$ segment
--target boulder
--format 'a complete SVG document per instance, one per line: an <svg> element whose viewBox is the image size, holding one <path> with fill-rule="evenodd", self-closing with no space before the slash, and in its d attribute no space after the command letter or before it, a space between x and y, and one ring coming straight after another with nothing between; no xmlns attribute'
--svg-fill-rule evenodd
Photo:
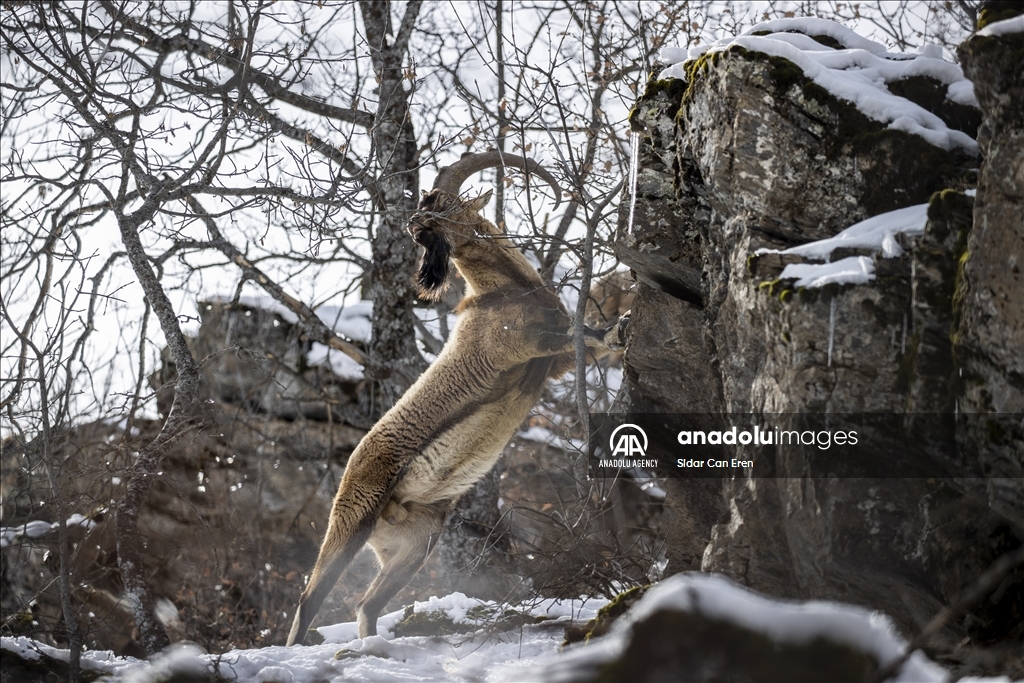
<svg viewBox="0 0 1024 683"><path fill-rule="evenodd" d="M666 483L665 524L669 573L694 569L695 545L704 571L718 572L773 596L840 600L886 611L904 633L913 634L997 558L1024 541L1019 511L1023 492L1019 422L1024 296L1018 267L1024 258L1022 236L1019 35L973 38L960 49L967 72L990 84L976 84L984 122L955 66L930 63L907 69L911 56L889 55L878 45L870 63L884 78L877 95L893 111L913 112L932 127L927 132L877 119L878 113L834 93L814 60L820 46L798 53L749 38L721 42L710 51L652 79L629 119L641 138L635 198L624 194L616 250L640 283L633 309L618 411L627 414L716 412L788 425L804 414L874 414L906 417L872 433L872 443L898 461L907 431L925 477L915 478L810 479L806 452L778 445L768 451L766 469L699 488L712 480L674 479ZM974 645L1007 647L1023 638L1024 578L1019 570L1008 579L997 600L985 601L950 622L928 645L959 662ZM894 230L877 244L832 248L815 256L815 246L868 218L921 216L913 228ZM834 277L840 261L861 266L863 278ZM978 182L975 134L984 157L977 195L964 189ZM800 31L799 24L773 22L767 33ZM852 32L831 23L830 34L846 40ZM834 273L819 282L794 273Z"/></svg>

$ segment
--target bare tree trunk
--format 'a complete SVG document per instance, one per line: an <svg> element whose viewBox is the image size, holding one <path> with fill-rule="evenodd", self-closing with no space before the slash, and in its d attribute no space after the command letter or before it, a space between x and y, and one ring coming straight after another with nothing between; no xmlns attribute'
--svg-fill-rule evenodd
<svg viewBox="0 0 1024 683"><path fill-rule="evenodd" d="M59 571L58 581L61 606L68 637L69 667L68 677L69 683L77 683L80 679L80 664L82 639L71 597L70 552L68 535L66 498L61 473L61 467L56 460L53 450L53 437L47 402L43 401L41 414L43 430L42 439L43 457L47 470L52 495L57 504L58 526L58 549ZM46 377L43 371L45 365L40 358L40 391L45 396L48 392Z"/></svg>
<svg viewBox="0 0 1024 683"><path fill-rule="evenodd" d="M406 232L407 223L418 202L418 148L409 110L409 100L414 82L405 62L408 46L421 6L418 0L409 1L393 44L389 44L391 3L365 0L361 4L362 17L378 86L378 106L371 134L379 170L379 180L373 200L380 217L372 244L372 264L369 276L369 294L374 303L367 375L377 381L382 399L381 411L391 406L425 369L426 364L416 345L413 305L416 298L413 282L419 250Z"/></svg>
<svg viewBox="0 0 1024 683"><path fill-rule="evenodd" d="M495 13L495 48L494 53L497 65L497 118L498 130L496 136L496 145L499 152L505 152L506 146L506 136L508 125L505 78L503 16L503 0L496 0ZM504 167L499 165L496 169L495 196L495 224L502 230L506 230L505 219L505 198Z"/></svg>
<svg viewBox="0 0 1024 683"><path fill-rule="evenodd" d="M146 579L142 537L137 526L138 518L157 472L167 445L193 427L192 410L198 391L198 368L185 340L173 308L153 270L138 234L140 226L152 219L159 205L158 191L134 213L118 216L121 235L130 262L142 288L162 328L177 371L177 378L173 401L167 418L158 436L139 452L130 468L126 483L126 492L117 509L117 546L118 560L126 595L130 602L143 649L151 656L169 645L169 638L155 614L155 604Z"/></svg>

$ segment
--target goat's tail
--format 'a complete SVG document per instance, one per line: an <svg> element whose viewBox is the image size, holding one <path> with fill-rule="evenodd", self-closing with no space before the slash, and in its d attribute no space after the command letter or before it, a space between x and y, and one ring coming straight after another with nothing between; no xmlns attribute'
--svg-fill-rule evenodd
<svg viewBox="0 0 1024 683"><path fill-rule="evenodd" d="M384 459L369 457L357 457L357 453L353 453L333 504L328 528L307 586L301 595L286 645L302 644L312 622L324 601L345 569L369 539L398 479L399 471L387 471L393 468L382 467Z"/></svg>

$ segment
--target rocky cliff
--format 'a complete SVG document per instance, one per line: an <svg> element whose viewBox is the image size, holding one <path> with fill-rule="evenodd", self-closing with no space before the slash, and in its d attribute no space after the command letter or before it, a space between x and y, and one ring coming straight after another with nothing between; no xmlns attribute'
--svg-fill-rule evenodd
<svg viewBox="0 0 1024 683"><path fill-rule="evenodd" d="M635 197L626 196L616 247L639 281L617 411L634 414L660 413L680 424L702 412L790 424L796 414L894 414L926 454L924 478L806 478L805 455L776 444L757 472L722 480L669 479L665 513L670 573L696 569L720 573L772 596L835 599L885 610L909 636L960 595L992 562L1024 541L1020 501L1024 491L1024 445L1020 417L1024 410L1024 292L1020 271L1024 257L1024 146L1021 32L974 36L959 49L964 71L974 84L975 105L959 68L930 55L895 55L830 21L784 20L755 27L748 35L693 52L669 51L669 60L680 62L652 78L629 118L640 144ZM982 661L973 646L996 645L991 662L1001 661L1000 646L1024 640L1024 574L1019 570L1000 585L998 596L952 618L928 645L950 661ZM879 444L896 435L875 433Z"/></svg>
<svg viewBox="0 0 1024 683"><path fill-rule="evenodd" d="M170 447L140 517L140 528L147 539L147 574L172 640L190 639L211 650L273 641L285 629L307 571L315 558L323 526L346 459L364 432L343 420L357 417L361 379L340 377L326 368L310 365L300 331L280 314L250 306L233 306L211 302L201 306L202 328L192 343L194 354L202 361L202 429ZM139 655L131 612L122 598L112 506L123 496L124 480L135 451L155 437L162 420L141 418L131 421L106 420L74 427L57 445L65 464L64 505L89 520L72 529L72 573L86 647ZM3 555L3 609L11 632L60 641L62 619L56 593L56 532L5 539ZM33 463L39 462L36 442L4 449L3 518L9 529L28 520L55 520L58 505ZM169 404L174 368L167 362L150 378L160 404ZM327 608L347 610L345 594ZM366 560L360 569L368 575L372 564Z"/></svg>

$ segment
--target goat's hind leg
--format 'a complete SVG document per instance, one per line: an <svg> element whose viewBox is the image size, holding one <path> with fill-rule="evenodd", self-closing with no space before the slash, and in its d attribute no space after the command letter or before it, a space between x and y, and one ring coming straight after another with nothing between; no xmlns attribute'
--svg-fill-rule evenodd
<svg viewBox="0 0 1024 683"><path fill-rule="evenodd" d="M358 452L351 457L332 508L329 526L307 585L301 595L286 645L302 644L308 629L322 604L347 566L370 538L390 497L396 477L380 464L380 458L357 457Z"/></svg>
<svg viewBox="0 0 1024 683"><path fill-rule="evenodd" d="M451 506L450 500L432 504L404 503L408 513L399 523L391 524L382 521L374 532L369 541L380 562L380 572L371 584L357 608L357 616L359 637L363 638L377 634L376 622L380 613L391 599L407 584L421 567L438 539Z"/></svg>
<svg viewBox="0 0 1024 683"><path fill-rule="evenodd" d="M371 535L375 521L375 516L359 520L352 526L348 525L336 515L332 515L328 530L306 587L302 592L286 645L302 644L309 628L323 602L330 593L343 571L365 544Z"/></svg>

